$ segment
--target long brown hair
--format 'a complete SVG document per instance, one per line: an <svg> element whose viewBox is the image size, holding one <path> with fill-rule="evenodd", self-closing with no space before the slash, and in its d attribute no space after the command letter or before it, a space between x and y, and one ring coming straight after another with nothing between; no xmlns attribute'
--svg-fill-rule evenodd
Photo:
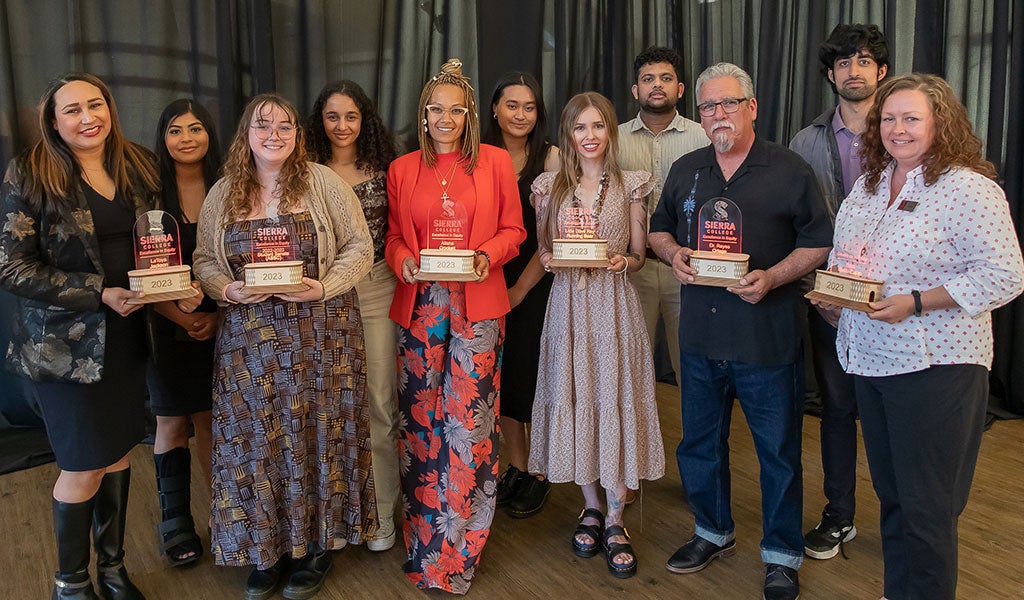
<svg viewBox="0 0 1024 600"><path fill-rule="evenodd" d="M275 106L281 108L287 115L295 129L294 148L282 166L277 179L277 187L271 192L280 198L279 212L286 213L301 205L301 197L309 191L306 145L300 116L295 106L278 94L266 93L255 97L246 105L233 138L224 167L224 175L230 182L224 210L226 222L244 220L252 211L261 188L256 169L256 165L249 142L249 130L253 115L258 112L261 116Z"/></svg>
<svg viewBox="0 0 1024 600"><path fill-rule="evenodd" d="M924 159L924 183L929 186L935 183L942 174L955 167L970 169L986 177L997 180L997 173L993 164L982 157L980 140L974 133L965 108L946 81L938 76L920 73L913 73L886 80L880 84L874 102L867 119L867 127L862 135L863 145L861 155L866 178L865 183L868 193L876 194L882 173L893 160L882 142L880 131L881 114L886 100L896 92L906 90L917 90L923 93L928 100L933 119L934 137L928 155Z"/></svg>
<svg viewBox="0 0 1024 600"><path fill-rule="evenodd" d="M608 185L622 185L622 175L617 156L618 134L618 123L614 108L607 98L596 92L584 92L572 97L563 109L560 119L558 133L561 163L552 185L551 196L546 210L545 225L538 233L538 240L543 247L550 248L553 240L558 236L558 218L561 208L574 194L582 173L578 151L573 134L573 129L582 112L589 108L596 109L604 123L608 138L607 148L604 157L604 170L608 177Z"/></svg>
<svg viewBox="0 0 1024 600"><path fill-rule="evenodd" d="M462 74L462 62L456 58L451 58L442 65L440 72L427 81L421 93L418 107L421 123L418 129L418 139L424 161L428 166L433 167L437 161L437 154L430 136L426 129L426 107L434 90L441 85L454 85L463 91L468 112L462 136L459 160L465 161L465 173L471 174L477 163L480 144L480 129L477 105L473 88L469 83L469 79Z"/></svg>
<svg viewBox="0 0 1024 600"><path fill-rule="evenodd" d="M121 127L115 102L106 84L93 74L72 72L61 75L53 80L42 95L39 106L39 124L41 137L22 158L19 169L24 175L24 192L34 210L45 211L52 216L65 204L69 204L80 175L80 165L72 150L54 127L56 117L55 94L64 86L74 81L83 81L99 89L107 105L110 117L109 132L104 143L104 167L114 182L116 189L126 197L130 196L133 175L152 193L160 191L160 180L152 155L144 147L126 140Z"/></svg>

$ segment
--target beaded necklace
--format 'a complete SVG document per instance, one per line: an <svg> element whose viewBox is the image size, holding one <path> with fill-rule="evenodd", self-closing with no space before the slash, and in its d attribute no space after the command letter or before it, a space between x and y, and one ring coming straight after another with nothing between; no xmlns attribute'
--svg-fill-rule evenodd
<svg viewBox="0 0 1024 600"><path fill-rule="evenodd" d="M606 171L602 171L597 194L595 196L595 200L593 208L589 215L585 213L581 201L574 192L573 199L570 206L578 217L581 231L589 231L591 237L595 236L600 222L600 218L606 194L608 177ZM577 191L581 185L577 184Z"/></svg>

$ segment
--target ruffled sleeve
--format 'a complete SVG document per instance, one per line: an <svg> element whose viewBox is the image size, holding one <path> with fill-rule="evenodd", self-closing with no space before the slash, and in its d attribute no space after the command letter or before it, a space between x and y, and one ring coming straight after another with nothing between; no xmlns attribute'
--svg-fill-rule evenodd
<svg viewBox="0 0 1024 600"><path fill-rule="evenodd" d="M537 176L531 185L531 192L530 200L537 214L539 221L546 208L550 197L554 179L557 173L555 172L544 172Z"/></svg>
<svg viewBox="0 0 1024 600"><path fill-rule="evenodd" d="M650 194L654 188L654 183L652 175L646 171L623 171L623 177L624 187L631 202L646 202Z"/></svg>

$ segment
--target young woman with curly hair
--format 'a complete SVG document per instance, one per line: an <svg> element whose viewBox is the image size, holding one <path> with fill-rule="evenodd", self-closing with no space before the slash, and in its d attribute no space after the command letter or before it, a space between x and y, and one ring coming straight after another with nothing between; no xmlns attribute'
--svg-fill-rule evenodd
<svg viewBox="0 0 1024 600"><path fill-rule="evenodd" d="M286 598L309 598L319 590L332 561L329 551L350 543L359 543L376 529L370 456L362 325L354 285L371 269L372 243L357 199L351 188L327 167L307 161L299 114L289 102L274 94L262 94L247 104L230 149L224 176L210 191L202 207L193 269L209 295L226 306L216 342L213 409L212 548L218 565L254 565L245 589L247 598L270 598L282 577L285 556L299 560L282 592ZM293 244L294 260L303 260L303 290L270 294L246 287L242 268L253 259L253 239L267 230L282 233Z"/></svg>
<svg viewBox="0 0 1024 600"><path fill-rule="evenodd" d="M386 178L387 170L396 153L395 146L374 105L359 85L348 79L327 84L321 91L306 121L308 135L307 144L312 160L328 166L351 186L359 200L373 240L374 264L370 272L356 284L364 331L367 361L367 398L370 409L370 436L379 528L376 534L367 538L367 547L373 551L389 550L397 540L394 516L399 494L399 470L397 446L398 427L395 359L397 348L395 324L387 317L397 280L384 259L384 240L387 229L387 201Z"/></svg>

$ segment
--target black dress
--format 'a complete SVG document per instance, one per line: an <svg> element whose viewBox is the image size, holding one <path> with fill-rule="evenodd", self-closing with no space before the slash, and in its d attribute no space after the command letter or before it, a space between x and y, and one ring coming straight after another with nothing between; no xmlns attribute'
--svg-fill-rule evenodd
<svg viewBox="0 0 1024 600"><path fill-rule="evenodd" d="M203 341L194 340L184 329L168 319L154 312L149 315L154 359L150 363L148 377L151 412L158 416L183 416L211 410L213 369L215 338ZM196 246L197 224L182 222L179 216L179 231L183 264L192 265L192 256ZM215 313L217 309L216 302L206 296L195 312Z"/></svg>
<svg viewBox="0 0 1024 600"><path fill-rule="evenodd" d="M520 304L506 315L506 333L502 364L501 398L500 415L525 423L531 421L536 384L540 350L540 341L549 294L553 279L552 273L545 273L541 280L533 287ZM502 267L509 288L516 283L537 250L537 215L530 202L531 184L538 173L524 173L518 179L524 226L527 233L526 240L520 245L519 254Z"/></svg>
<svg viewBox="0 0 1024 600"><path fill-rule="evenodd" d="M143 310L138 310L124 318L105 305L100 305L106 316L103 377L99 383L35 382L47 431L59 468L69 471L86 471L110 466L122 458L145 437L146 365L148 358ZM132 238L136 213L120 192L110 202L83 182L84 195L93 219L104 275L104 286L129 288L127 272L135 268Z"/></svg>

